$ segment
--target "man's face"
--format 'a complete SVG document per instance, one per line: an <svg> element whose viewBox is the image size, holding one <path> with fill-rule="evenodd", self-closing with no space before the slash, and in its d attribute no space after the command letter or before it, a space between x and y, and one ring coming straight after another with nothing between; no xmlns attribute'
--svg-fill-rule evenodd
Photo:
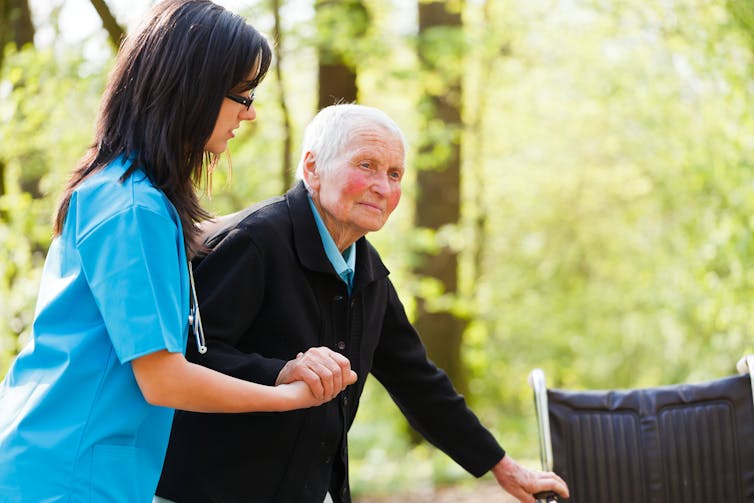
<svg viewBox="0 0 754 503"><path fill-rule="evenodd" d="M345 148L332 162L330 169L323 171L315 167L314 175L307 180L315 193L313 198L326 225L339 247L346 247L368 232L381 229L399 202L401 194L401 182L404 171L404 148L401 140L392 133L382 129L358 131Z"/></svg>

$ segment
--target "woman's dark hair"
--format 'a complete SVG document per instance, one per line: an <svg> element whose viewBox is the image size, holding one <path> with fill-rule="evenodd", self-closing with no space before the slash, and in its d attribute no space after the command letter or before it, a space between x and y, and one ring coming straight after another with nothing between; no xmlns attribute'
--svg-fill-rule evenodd
<svg viewBox="0 0 754 503"><path fill-rule="evenodd" d="M232 89L236 92L255 88L264 77L271 63L271 50L267 40L241 17L207 0L165 0L154 7L138 29L122 43L102 99L94 141L73 171L56 214L54 228L56 236L62 231L72 192L88 176L120 156L132 157L134 161L122 177L126 179L138 168L144 171L155 186L163 191L175 207L181 219L185 243L191 255L195 250L196 222L208 217L199 204L194 185L201 180L204 163L211 160L204 148L214 128L225 94ZM247 80L257 64L260 68L252 81Z"/></svg>

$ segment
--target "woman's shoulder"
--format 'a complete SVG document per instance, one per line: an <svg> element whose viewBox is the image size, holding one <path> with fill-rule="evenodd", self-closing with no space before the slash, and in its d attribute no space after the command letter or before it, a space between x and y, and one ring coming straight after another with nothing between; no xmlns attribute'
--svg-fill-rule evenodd
<svg viewBox="0 0 754 503"><path fill-rule="evenodd" d="M162 207L168 199L161 190L155 186L146 174L140 169L136 168L124 180L124 175L131 166L130 160L119 157L88 177L74 192L89 197L93 197L93 202L99 202L95 196L110 198L110 207L117 203L128 205L143 204L150 205L156 203Z"/></svg>
<svg viewBox="0 0 754 503"><path fill-rule="evenodd" d="M122 159L117 159L91 175L74 190L69 210L77 223L77 235L82 236L106 221L138 211L145 210L167 220L177 223L179 218L168 198L149 179L143 171L136 169L123 181L123 176L130 164Z"/></svg>

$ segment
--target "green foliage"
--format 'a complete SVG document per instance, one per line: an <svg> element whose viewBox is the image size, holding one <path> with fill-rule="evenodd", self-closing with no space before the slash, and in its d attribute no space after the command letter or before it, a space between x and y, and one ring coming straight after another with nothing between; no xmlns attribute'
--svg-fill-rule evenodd
<svg viewBox="0 0 754 503"><path fill-rule="evenodd" d="M42 262L51 238L51 217L57 198L70 170L87 145L102 84L102 75L92 70L80 56L62 55L28 48L20 52L7 54L0 79L0 163L3 167L3 184L5 191L0 197L0 284L0 375L4 373L12 358L29 337Z"/></svg>
<svg viewBox="0 0 754 503"><path fill-rule="evenodd" d="M526 376L533 367L545 368L550 386L616 388L705 380L732 372L741 354L752 351L754 326L747 315L754 290L754 276L746 266L752 251L752 183L751 54L722 6L707 2L637 2L545 4L493 1L467 13L471 51L466 82L465 111L464 226L430 234L412 232L410 238L430 250L450 241L463 250L462 293L454 300L435 291L436 303L455 302L456 310L473 320L466 334L464 355L470 375L470 400L485 423L491 426L514 456L534 456L537 451L533 409ZM401 279L400 292L431 294L434 285ZM369 413L361 417L356 428L369 428ZM437 151L449 140L436 133Z"/></svg>
<svg viewBox="0 0 754 503"><path fill-rule="evenodd" d="M536 458L536 428L526 376L533 367L544 368L550 386L612 388L705 380L729 373L742 353L754 351L751 300L754 296L754 240L754 144L752 60L751 2L729 0L728 5L706 0L636 0L548 2L489 0L465 3L465 34L438 35L432 50L438 61L456 61L463 51L464 68L448 62L427 75L418 71L414 12L395 3L368 1L370 29L362 43L349 44L345 24L330 23L336 44L358 62L361 103L381 107L401 124L415 150L418 138L431 134L432 152L441 158L456 134L439 123L424 124L417 109L423 87L442 95L446 79L439 74L464 75L463 222L457 226L417 234L411 227L417 156L412 149L401 203L384 230L369 237L381 252L410 315L415 294L429 295L435 305L463 315L471 321L463 342L472 406L516 459ZM0 163L5 164L5 192L0 203L0 375L28 334L41 264L50 237L50 216L67 173L88 144L107 66L71 57L30 50L9 56L0 75ZM403 432L404 422L386 394L370 379L351 438L353 492L365 494L458 480L467 477L444 456L425 446L411 447ZM271 73L258 91L258 122L243 127L231 146L234 179L227 185L223 168L217 171L213 198L203 200L213 212L227 212L280 192L281 119L274 98L275 77ZM314 112L316 74L310 18L288 24L284 52L288 100L294 113L294 159L298 158L299 133ZM418 282L411 275L413 242L430 251L449 245L461 252L460 293L446 295L432 282Z"/></svg>
<svg viewBox="0 0 754 503"><path fill-rule="evenodd" d="M335 2L324 0L315 1L317 28L315 42L316 46L328 49L320 52L320 57L324 58L323 64L333 64L342 60L349 65L356 66L365 50L368 42L368 33L370 25L369 12L365 7L362 0L340 0ZM342 19L348 19L347 23Z"/></svg>
<svg viewBox="0 0 754 503"><path fill-rule="evenodd" d="M750 45L754 48L754 3L750 0L727 0L727 6L733 20L739 27L742 35L748 40Z"/></svg>
<svg viewBox="0 0 754 503"><path fill-rule="evenodd" d="M554 40L568 36L569 44L520 44L512 58L500 62L500 70L510 81L490 109L508 111L510 126L486 130L491 148L482 178L491 182L482 191L503 219L489 220L482 281L469 286L481 301L477 340L501 349L495 360L515 360L498 375L524 375L533 364L545 366L555 385L611 387L644 385L708 378L731 370L753 328L743 315L754 285L741 266L749 247L751 197L742 195L751 189L750 150L739 148L751 133L751 121L739 102L748 96L744 49L716 28L725 18L720 8L700 2L695 11L681 6L673 13L694 22L695 29L663 32L662 19L652 17L654 5L642 3L630 8L605 16L586 10L567 18L556 9L540 19L539 28ZM493 384L488 367L477 378ZM715 52L709 52L710 36L717 37Z"/></svg>
<svg viewBox="0 0 754 503"><path fill-rule="evenodd" d="M355 496L365 494L374 495L421 489L430 489L439 484L457 483L467 478L467 474L449 458L427 444L411 445L407 435L396 434L405 428L400 415L384 413L396 409L389 396L374 379L370 378L367 382L356 422L349 433L349 449L352 453L350 462L351 482Z"/></svg>

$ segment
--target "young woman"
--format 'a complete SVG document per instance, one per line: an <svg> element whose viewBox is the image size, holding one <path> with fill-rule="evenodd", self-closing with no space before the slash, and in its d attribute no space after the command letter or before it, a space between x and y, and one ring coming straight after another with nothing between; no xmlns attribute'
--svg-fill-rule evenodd
<svg viewBox="0 0 754 503"><path fill-rule="evenodd" d="M313 396L304 382L270 387L239 380L187 362L183 355L189 334L203 350L203 336L188 260L197 249L195 224L208 216L199 206L194 186L210 170L242 121L255 119L254 89L267 72L272 54L266 40L242 18L207 0L167 0L155 6L138 30L123 42L103 98L93 143L73 172L55 219L54 236L44 267L31 341L15 361L0 387L0 500L4 502L60 501L71 502L150 502L160 474L175 408L203 412L279 411L318 405L331 396Z"/></svg>

